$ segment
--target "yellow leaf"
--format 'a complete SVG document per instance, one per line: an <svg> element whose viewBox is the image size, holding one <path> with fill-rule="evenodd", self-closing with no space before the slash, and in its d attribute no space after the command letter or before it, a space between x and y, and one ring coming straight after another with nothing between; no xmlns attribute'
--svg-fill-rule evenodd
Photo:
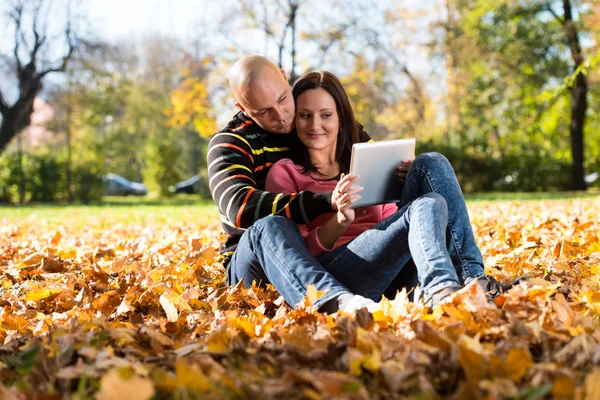
<svg viewBox="0 0 600 400"><path fill-rule="evenodd" d="M26 297L27 302L28 301L37 301L45 299L51 296L52 294L49 288L44 288L37 290L29 291Z"/></svg>
<svg viewBox="0 0 600 400"><path fill-rule="evenodd" d="M592 373L588 374L585 379L584 384L585 395L584 400L595 400L600 399L600 368L595 368Z"/></svg>
<svg viewBox="0 0 600 400"><path fill-rule="evenodd" d="M206 342L207 346L207 351L213 353L221 353L229 351L229 337L226 329L222 328L216 331L215 331L208 337Z"/></svg>
<svg viewBox="0 0 600 400"><path fill-rule="evenodd" d="M459 339L458 343L459 345L459 358L460 364L463 368L467 377L470 382L478 382L484 375L484 350L479 341L463 334Z"/></svg>
<svg viewBox="0 0 600 400"><path fill-rule="evenodd" d="M160 297L159 301L161 305L165 311L167 318L170 322L176 322L179 316L177 309L182 309L186 311L191 311L191 308L187 302L179 295L175 291L170 290L163 293Z"/></svg>
<svg viewBox="0 0 600 400"><path fill-rule="evenodd" d="M199 390L207 390L213 387L210 381L195 364L190 365L180 358L176 364L176 378L178 387L184 387Z"/></svg>
<svg viewBox="0 0 600 400"><path fill-rule="evenodd" d="M36 254L32 254L23 260L21 262L27 266L30 266L35 265L41 263L44 258L43 254L39 253L34 253Z"/></svg>
<svg viewBox="0 0 600 400"><path fill-rule="evenodd" d="M506 371L507 377L516 383L518 383L528 371L530 367L534 365L530 352L527 348L513 348L507 353L506 360Z"/></svg>
<svg viewBox="0 0 600 400"><path fill-rule="evenodd" d="M555 398L572 398L574 394L577 384L575 380L571 377L566 375L559 375L554 378L553 386L551 391ZM598 399L597 397L594 399Z"/></svg>
<svg viewBox="0 0 600 400"><path fill-rule="evenodd" d="M307 288L307 292L306 296L308 299L310 305L314 305L317 300L325 294L325 291L318 291L315 286L311 284Z"/></svg>
<svg viewBox="0 0 600 400"><path fill-rule="evenodd" d="M365 360L363 364L364 368L368 370L373 373L377 372L381 367L382 363L381 358L381 354L379 350L375 349L373 349L373 351L370 356L368 356Z"/></svg>
<svg viewBox="0 0 600 400"><path fill-rule="evenodd" d="M149 400L155 393L154 388L150 380L140 377L134 376L125 380L115 368L103 376L100 385L100 389L96 396L96 400L110 400L117 399L140 400Z"/></svg>

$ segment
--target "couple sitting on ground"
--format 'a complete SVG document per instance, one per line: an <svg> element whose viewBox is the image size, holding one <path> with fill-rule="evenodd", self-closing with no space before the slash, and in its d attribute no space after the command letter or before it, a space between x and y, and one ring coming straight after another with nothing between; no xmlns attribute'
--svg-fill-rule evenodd
<svg viewBox="0 0 600 400"><path fill-rule="evenodd" d="M298 304L306 294L309 284L326 293L315 304L322 312L353 312L360 308L371 310L384 294L389 298L405 286L408 290L420 284L424 302L431 306L438 304L470 281L477 280L490 299L510 288L485 274L482 254L476 245L463 195L452 167L446 158L438 153L426 153L398 166L398 184L403 185L401 201L397 204L385 204L355 210L349 207L360 197L360 178L348 175L352 144L371 140L355 118L347 95L338 78L328 72L311 72L298 79L290 90L285 73L263 57L249 56L238 61L232 68L229 82L240 111L227 125L213 136L208 149L208 169L212 196L217 205L227 238L222 250L227 271L227 284L234 285L243 280L245 285L271 283L291 306Z"/></svg>

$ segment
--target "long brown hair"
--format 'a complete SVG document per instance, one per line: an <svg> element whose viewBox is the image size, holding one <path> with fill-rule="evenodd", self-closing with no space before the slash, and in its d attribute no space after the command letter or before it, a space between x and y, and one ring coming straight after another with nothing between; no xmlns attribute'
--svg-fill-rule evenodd
<svg viewBox="0 0 600 400"><path fill-rule="evenodd" d="M335 158L338 164L340 173L349 173L351 153L353 144L359 142L359 126L356 120L347 94L338 78L332 73L325 71L316 71L305 74L296 81L292 89L292 92L295 102L303 92L313 89L322 88L328 92L335 101L337 113L339 118L339 124L340 130L337 137L336 150ZM303 167L303 173L315 172L320 175L319 171L315 167L312 163L307 147L301 142L296 132L294 140L291 158L294 163Z"/></svg>

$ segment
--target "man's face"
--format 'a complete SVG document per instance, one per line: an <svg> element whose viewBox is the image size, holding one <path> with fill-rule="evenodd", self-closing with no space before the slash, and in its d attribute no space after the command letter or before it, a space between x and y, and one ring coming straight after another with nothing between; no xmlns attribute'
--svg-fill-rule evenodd
<svg viewBox="0 0 600 400"><path fill-rule="evenodd" d="M291 90L286 80L284 72L265 70L263 74L255 79L249 87L245 90L243 89L240 94L240 99L243 99L243 104L237 103L235 104L261 127L271 133L284 134L290 133L294 128L295 105Z"/></svg>

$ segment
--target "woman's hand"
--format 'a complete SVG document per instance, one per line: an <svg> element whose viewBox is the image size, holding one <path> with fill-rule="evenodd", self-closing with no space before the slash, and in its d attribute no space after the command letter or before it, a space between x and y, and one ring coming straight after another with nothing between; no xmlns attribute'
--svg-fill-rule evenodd
<svg viewBox="0 0 600 400"><path fill-rule="evenodd" d="M336 216L339 224L345 225L349 225L355 220L355 213L354 209L350 208L352 204L356 203L360 198L360 196L356 194L364 189L361 187L352 188L353 184L356 183L359 177L355 176L342 174L341 178L333 192L332 197L332 204L335 200L335 209L338 211Z"/></svg>
<svg viewBox="0 0 600 400"><path fill-rule="evenodd" d="M397 174L402 184L406 181L407 174L410 167L413 161L414 160L408 160L403 162L398 166L397 170Z"/></svg>

